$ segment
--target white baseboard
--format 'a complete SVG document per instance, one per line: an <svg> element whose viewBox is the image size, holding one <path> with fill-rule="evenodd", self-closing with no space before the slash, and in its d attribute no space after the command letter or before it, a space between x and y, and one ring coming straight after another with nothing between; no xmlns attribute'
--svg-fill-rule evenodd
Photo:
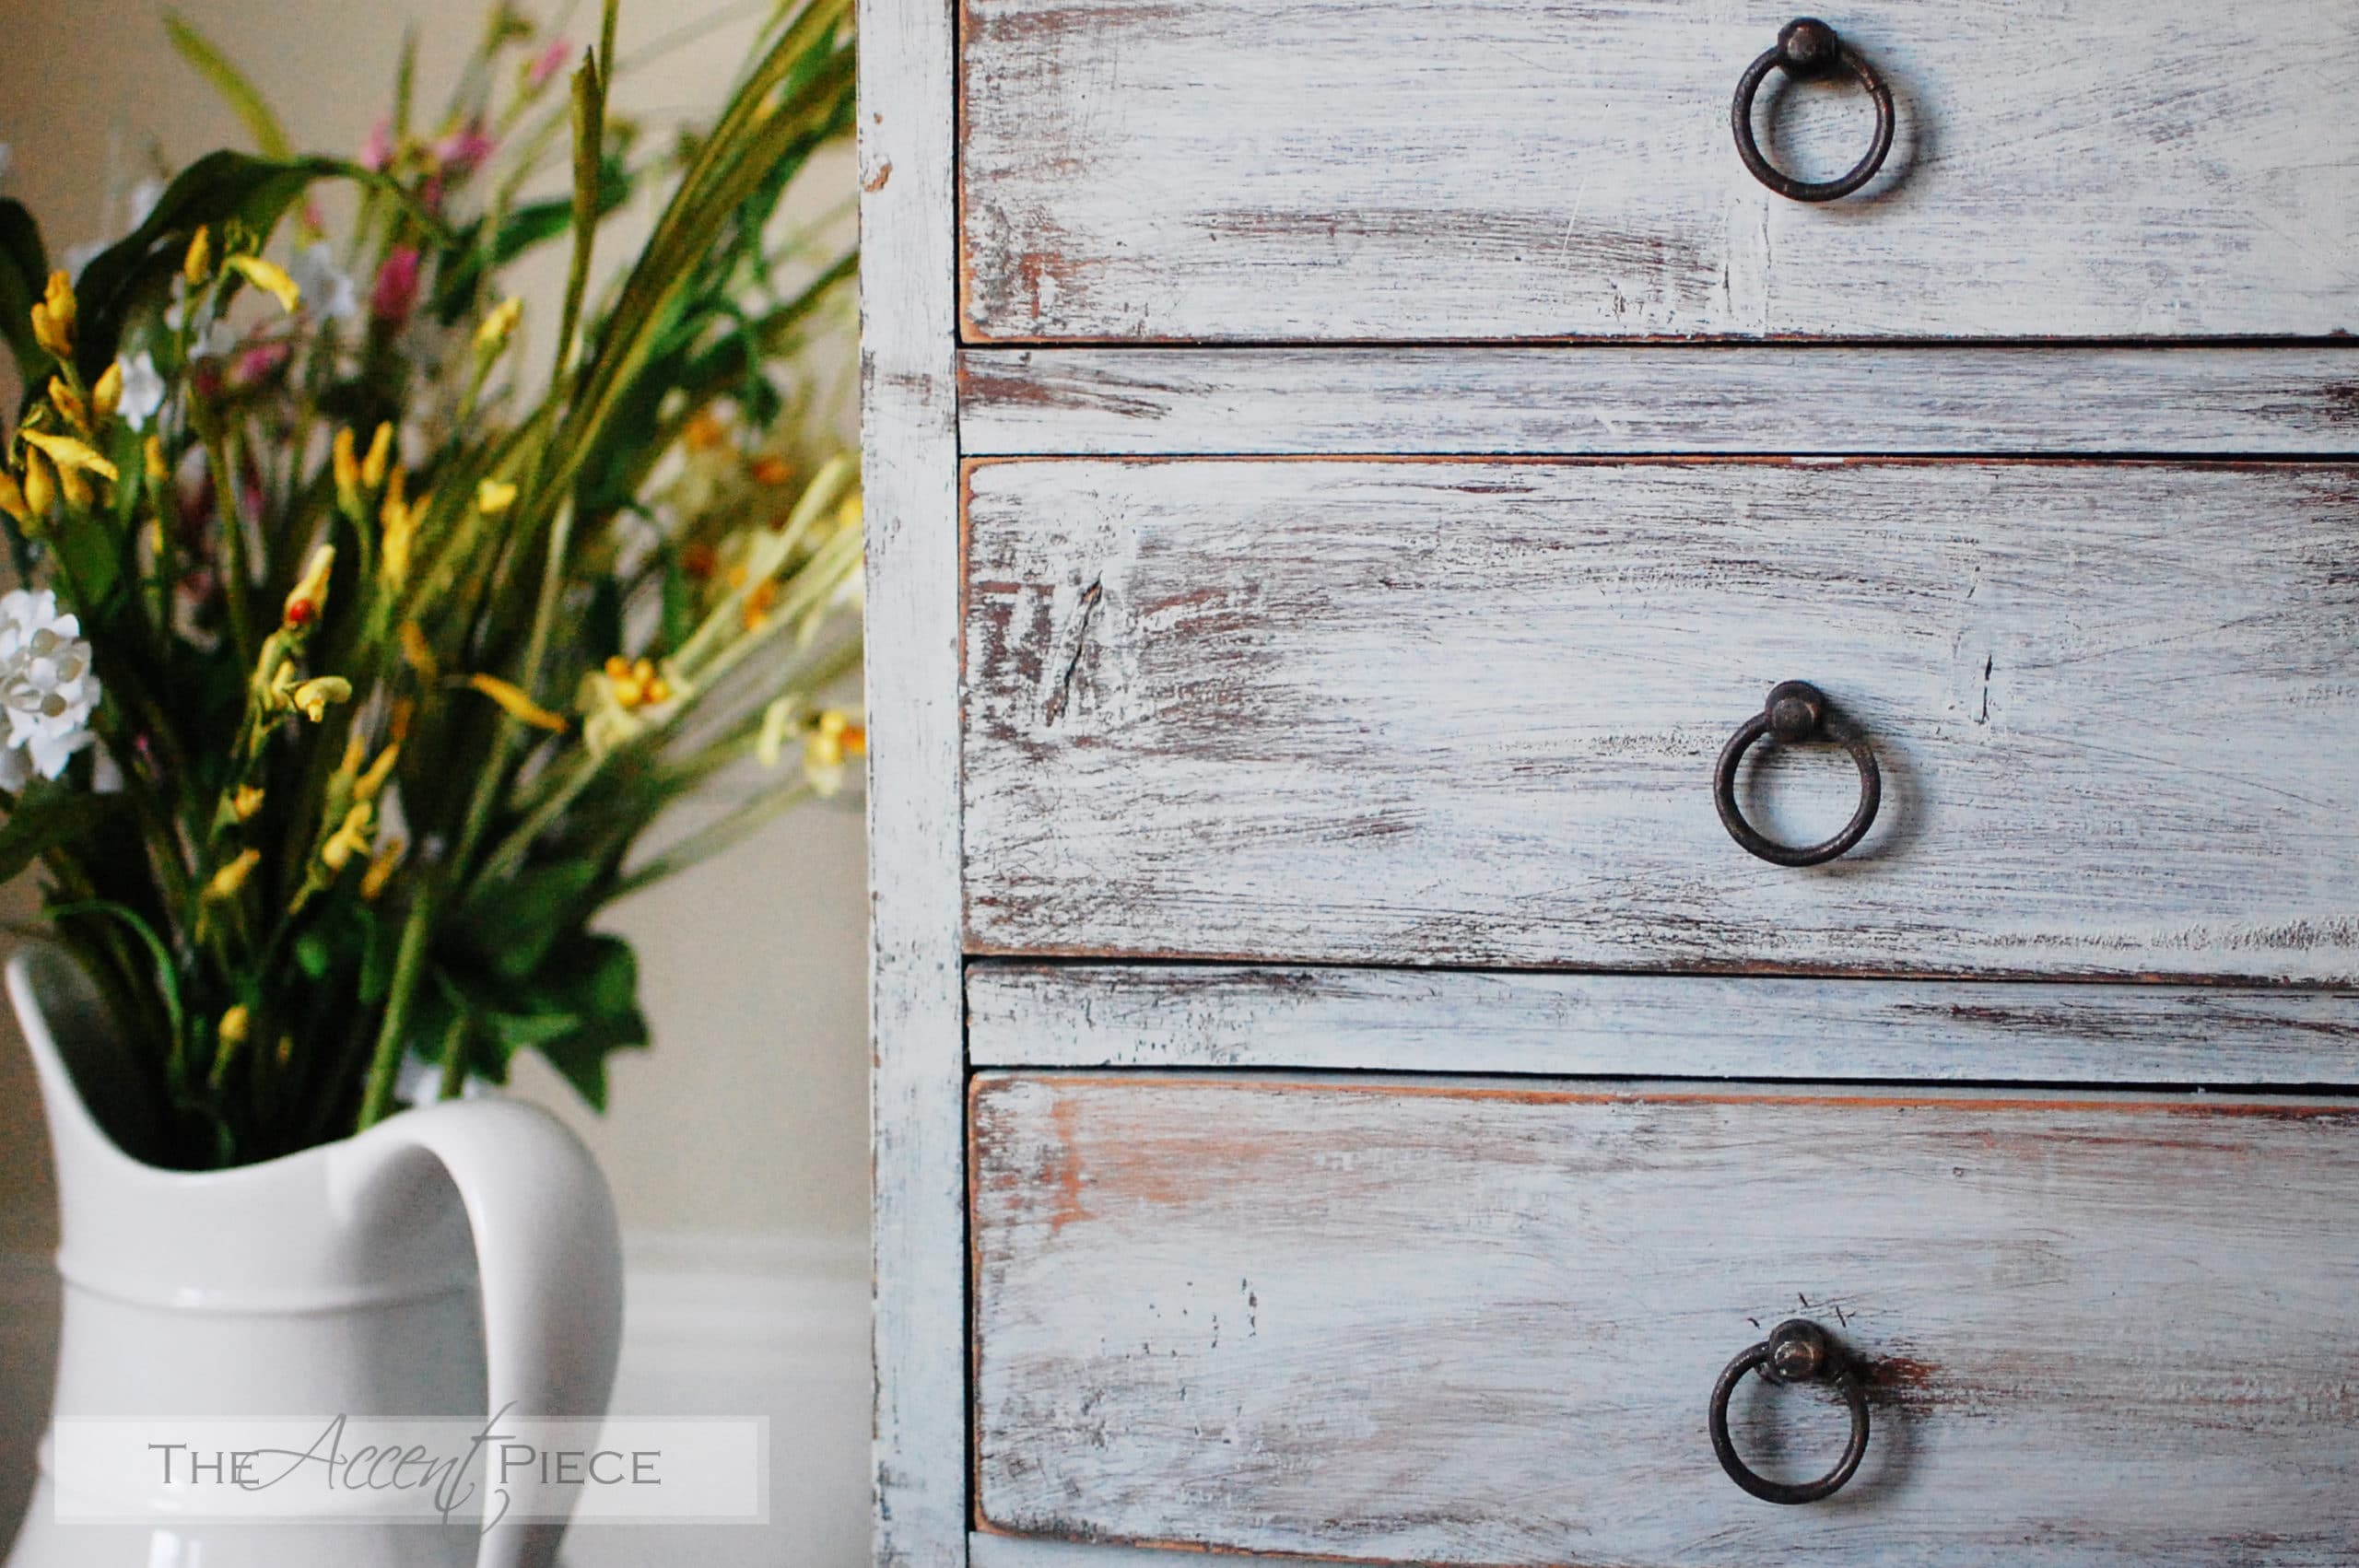
<svg viewBox="0 0 2359 1568"><path fill-rule="evenodd" d="M573 1532L566 1555L569 1568L634 1568L695 1559L702 1568L863 1568L868 1560L869 1254L865 1237L638 1233L625 1238L626 1316L615 1409L643 1415L761 1414L772 1419L772 1522L768 1527L696 1527L675 1531L647 1526ZM53 1391L58 1287L47 1255L0 1252L0 1542L7 1539L29 1490L34 1449Z"/></svg>

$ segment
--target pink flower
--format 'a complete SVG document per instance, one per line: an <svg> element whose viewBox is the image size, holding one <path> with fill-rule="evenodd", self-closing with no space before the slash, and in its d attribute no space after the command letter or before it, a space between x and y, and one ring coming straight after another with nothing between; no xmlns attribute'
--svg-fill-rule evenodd
<svg viewBox="0 0 2359 1568"><path fill-rule="evenodd" d="M420 253L416 248L405 246L392 250L381 266L372 287L370 309L373 318L395 329L405 323L416 303L419 286Z"/></svg>
<svg viewBox="0 0 2359 1568"><path fill-rule="evenodd" d="M526 78L527 90L536 92L562 69L571 55L572 47L569 40L559 38L552 41L529 66Z"/></svg>
<svg viewBox="0 0 2359 1568"><path fill-rule="evenodd" d="M235 379L242 383L252 384L264 380L287 363L292 352L284 340L257 344L241 351L235 361Z"/></svg>
<svg viewBox="0 0 2359 1568"><path fill-rule="evenodd" d="M486 133L481 121L476 119L444 135L433 147L435 158L444 170L453 177L463 177L481 165L492 153L495 144Z"/></svg>
<svg viewBox="0 0 2359 1568"><path fill-rule="evenodd" d="M381 118L372 128L360 152L359 162L370 171L382 172L391 165L393 156L393 146L389 118Z"/></svg>

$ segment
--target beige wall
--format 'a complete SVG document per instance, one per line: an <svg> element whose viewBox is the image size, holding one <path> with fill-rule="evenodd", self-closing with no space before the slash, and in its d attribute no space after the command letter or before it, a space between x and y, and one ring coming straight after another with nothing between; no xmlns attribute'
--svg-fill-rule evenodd
<svg viewBox="0 0 2359 1568"><path fill-rule="evenodd" d="M524 1092L559 1109L596 1147L615 1184L628 1228L863 1235L867 1225L863 849L857 802L844 802L793 815L733 855L629 901L611 923L637 944L656 1048L616 1061L609 1115L591 1116L535 1058L518 1075ZM184 161L215 146L243 146L238 126L166 44L158 8L134 0L6 1L0 12L0 138L12 151L0 188L32 207L55 254L73 242L111 237L120 226L120 193L145 173L151 144ZM469 0L330 4L292 0L182 0L181 11L241 62L276 106L299 146L353 153L387 99L404 26L418 25L420 99L433 104L479 29L484 8ZM760 7L741 3L624 1L616 107L653 127L709 110L725 88ZM0 1031L0 1249L48 1245L55 1225L29 1067L12 1024ZM633 68L653 41L711 23L693 42ZM822 201L848 201L852 179L846 160L819 179ZM0 894L0 920L21 920L31 902L22 883ZM596 6L578 6L573 28L595 29ZM556 287L554 258L533 282L544 295ZM605 250L610 260L636 239L628 228Z"/></svg>

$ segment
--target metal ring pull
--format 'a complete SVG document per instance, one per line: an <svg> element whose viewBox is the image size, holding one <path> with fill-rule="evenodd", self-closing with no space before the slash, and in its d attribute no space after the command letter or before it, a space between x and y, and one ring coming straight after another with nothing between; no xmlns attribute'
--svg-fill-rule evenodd
<svg viewBox="0 0 2359 1568"><path fill-rule="evenodd" d="M1864 837L1875 818L1881 801L1881 774L1873 754L1865 738L1855 733L1837 737L1853 757L1860 778L1860 800L1851 819L1837 836L1804 848L1779 844L1760 834L1742 814L1734 796L1738 771L1744 754L1765 735L1774 735L1779 743L1792 743L1816 737L1824 731L1828 703L1821 691L1807 683L1789 680L1773 687L1762 712L1754 716L1731 737L1719 755L1714 777L1715 803L1723 825L1736 842L1755 856L1782 866L1810 866L1834 860L1855 847Z"/></svg>
<svg viewBox="0 0 2359 1568"><path fill-rule="evenodd" d="M1870 1433L1870 1412L1860 1382L1840 1348L1819 1325L1802 1318L1779 1323L1765 1340L1747 1348L1727 1365L1714 1386L1708 1411L1709 1434L1716 1457L1728 1476L1747 1493L1772 1504L1797 1504L1819 1501L1840 1490L1852 1477L1863 1457ZM1835 1468L1815 1480L1800 1483L1772 1481L1755 1473L1737 1455L1728 1429L1728 1405L1734 1387L1745 1374L1757 1368L1771 1383L1783 1386L1818 1382L1832 1383L1847 1401L1850 1418L1849 1441Z"/></svg>
<svg viewBox="0 0 2359 1568"><path fill-rule="evenodd" d="M1777 46L1760 55L1743 75L1731 107L1731 123L1739 155L1754 176L1773 192L1799 202L1824 202L1848 195L1866 184L1881 168L1893 140L1895 118L1892 94L1876 72L1824 21L1804 17L1790 22L1780 30ZM1753 111L1758 90L1772 69L1782 69L1798 80L1825 75L1839 67L1848 67L1870 95L1878 119L1871 149L1846 173L1833 180L1814 182L1798 180L1775 168L1759 150L1753 127Z"/></svg>

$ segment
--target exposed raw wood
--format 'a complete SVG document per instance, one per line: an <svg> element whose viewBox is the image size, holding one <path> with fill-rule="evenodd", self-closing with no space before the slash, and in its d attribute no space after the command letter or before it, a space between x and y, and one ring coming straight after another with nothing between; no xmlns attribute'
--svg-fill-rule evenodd
<svg viewBox="0 0 2359 1568"><path fill-rule="evenodd" d="M2350 1102L1637 1092L1373 1082L982 1075L973 1101L979 1503L987 1527L1036 1534L1420 1563L1683 1565L2348 1563L2359 1540L2359 1319L2348 1308L2359 1282L2359 1112ZM1719 1472L1704 1436L1704 1404L1719 1367L1779 1318L1813 1316L1870 1362L1874 1434L1858 1479L1827 1504L1782 1509L1746 1498ZM1840 1427L1802 1394L1741 1393L1739 1438L1764 1469L1815 1474L1840 1444Z"/></svg>
<svg viewBox="0 0 2359 1568"><path fill-rule="evenodd" d="M862 350L866 550L868 797L871 859L873 1101L876 1397L874 1560L880 1568L964 1568L968 1523L962 1113L963 1067L958 911L957 461L954 318L952 20L947 5L861 0Z"/></svg>
<svg viewBox="0 0 2359 1568"><path fill-rule="evenodd" d="M1937 1080L2236 1085L2359 1083L2359 991L1520 973L1286 966L1042 965L995 961L968 970L968 1059L973 1066L1248 1068L1812 1080Z"/></svg>
<svg viewBox="0 0 2359 1568"><path fill-rule="evenodd" d="M963 33L963 315L972 335L997 340L1405 340L1654 335L2035 336L2318 334L2359 328L2359 9L2339 0L1889 1L1831 18L1886 78L1899 102L1899 135L1884 174L1859 196L1816 207L1772 196L1741 168L1727 122L1736 79L1793 12L1789 6L1489 0L1136 3L1100 0L966 0ZM1772 155L1804 176L1844 168L1868 140L1868 111L1858 89L1816 84L1786 92Z"/></svg>
<svg viewBox="0 0 2359 1568"><path fill-rule="evenodd" d="M1433 349L966 349L960 356L962 450L968 455L1121 455L1520 453L1617 455L1675 452L1807 454L1979 453L2345 456L2359 450L2359 342L2318 348L1810 347L1780 346Z"/></svg>
<svg viewBox="0 0 2359 1568"><path fill-rule="evenodd" d="M968 943L977 953L1492 965L2229 977L2349 984L2359 960L2359 472L2346 466L1963 462L1070 462L970 467L965 739ZM1814 871L1769 866L1731 842L1710 802L1714 756L1777 680L1813 679L1872 737L1884 773L1884 814L1859 851ZM1856 779L1835 747L1768 748L1740 793L1755 823L1791 842L1822 837L1848 813Z"/></svg>

